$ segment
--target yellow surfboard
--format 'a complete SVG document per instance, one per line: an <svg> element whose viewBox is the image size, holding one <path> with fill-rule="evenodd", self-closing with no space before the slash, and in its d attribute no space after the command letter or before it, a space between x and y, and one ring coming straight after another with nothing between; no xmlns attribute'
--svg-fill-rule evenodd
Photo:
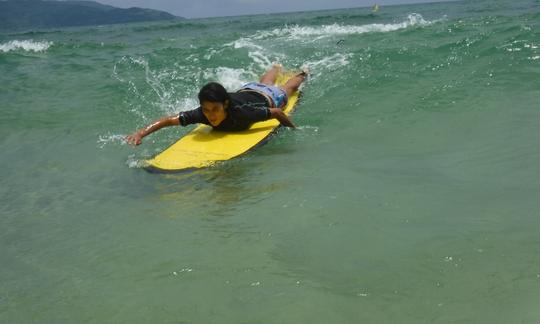
<svg viewBox="0 0 540 324"><path fill-rule="evenodd" d="M269 120L255 123L247 130L239 132L224 132L213 130L211 126L205 125L200 125L179 140L174 144L153 158L146 161L144 168L149 171L154 172L176 172L206 167L210 166L219 161L229 160L245 153L256 146L265 142L273 132L280 124L275 118ZM287 105L283 110L288 116L294 109L299 97L298 91L289 97ZM280 74L276 81L276 85L284 85L288 79L295 74Z"/></svg>

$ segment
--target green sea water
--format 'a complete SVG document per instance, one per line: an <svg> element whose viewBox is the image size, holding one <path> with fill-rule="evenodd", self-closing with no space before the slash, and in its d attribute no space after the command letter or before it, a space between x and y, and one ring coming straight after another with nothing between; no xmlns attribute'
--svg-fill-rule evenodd
<svg viewBox="0 0 540 324"><path fill-rule="evenodd" d="M371 8L189 20L173 22L59 29L0 34L0 323L540 323L540 217L540 2L531 0L481 0L385 7L372 14ZM191 173L165 175L147 173L139 163L161 151L191 129L175 127L150 135L137 149L124 144L121 137L162 116L197 107L197 90L208 81L220 81L231 91L261 75L276 60L292 71L307 65L312 72L293 118L299 130L280 129L269 143L240 158Z"/></svg>

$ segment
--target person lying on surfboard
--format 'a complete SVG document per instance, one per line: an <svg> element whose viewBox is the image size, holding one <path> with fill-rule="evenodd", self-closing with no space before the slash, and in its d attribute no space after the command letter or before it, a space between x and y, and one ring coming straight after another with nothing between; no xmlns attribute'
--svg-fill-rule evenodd
<svg viewBox="0 0 540 324"><path fill-rule="evenodd" d="M221 84L214 82L209 83L202 87L198 95L200 106L193 110L180 112L179 114L162 118L130 135L126 136L125 140L131 145L140 145L144 137L164 127L178 125L185 126L200 123L212 126L214 130L225 131L238 131L247 130L253 123L275 118L284 126L295 128L295 126L289 118L282 110L286 105L289 96L297 90L307 76L308 71L304 70L287 81L283 87L274 86L276 79L282 68L280 64L274 64L272 68L263 75L258 83L252 82L244 85L237 92L229 93Z"/></svg>

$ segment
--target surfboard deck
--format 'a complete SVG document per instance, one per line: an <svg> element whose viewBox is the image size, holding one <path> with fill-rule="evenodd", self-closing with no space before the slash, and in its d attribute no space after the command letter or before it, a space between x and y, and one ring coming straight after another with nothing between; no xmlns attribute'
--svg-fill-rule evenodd
<svg viewBox="0 0 540 324"><path fill-rule="evenodd" d="M270 120L255 123L247 130L239 132L224 132L213 130L212 126L204 125L200 125L190 132L181 138L175 143L151 159L146 161L144 167L147 171L164 173L171 172L180 172L203 168L211 166L217 162L233 159L266 142L271 135L281 124L275 119L268 119ZM300 93L298 91L289 96L287 105L283 110L288 116L293 112L298 101ZM288 79L296 74L289 73L279 75L276 81L276 85L284 85Z"/></svg>

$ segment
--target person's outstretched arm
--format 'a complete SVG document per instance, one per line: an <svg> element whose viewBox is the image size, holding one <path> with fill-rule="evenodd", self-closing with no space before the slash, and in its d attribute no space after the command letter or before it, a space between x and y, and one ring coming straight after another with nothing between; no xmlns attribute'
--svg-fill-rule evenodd
<svg viewBox="0 0 540 324"><path fill-rule="evenodd" d="M179 115L172 116L166 117L160 119L130 135L126 136L125 139L129 144L134 145L140 145L144 137L164 127L178 125L180 125Z"/></svg>
<svg viewBox="0 0 540 324"><path fill-rule="evenodd" d="M282 125L293 128L297 128L296 127L285 113L279 108L270 108L271 118L274 118L278 120Z"/></svg>

